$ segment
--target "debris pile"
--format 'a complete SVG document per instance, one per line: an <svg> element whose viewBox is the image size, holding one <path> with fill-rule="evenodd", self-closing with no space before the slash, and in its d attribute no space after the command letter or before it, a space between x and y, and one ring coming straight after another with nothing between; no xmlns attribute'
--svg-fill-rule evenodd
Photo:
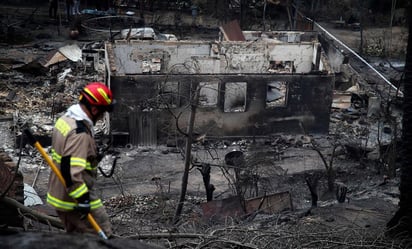
<svg viewBox="0 0 412 249"><path fill-rule="evenodd" d="M11 158L4 150L0 150L0 178L3 181L0 181L0 200L4 197L6 201L0 201L0 224L5 224L10 226L23 227L23 217L19 214L19 210L15 207L13 207L7 202L18 202L22 204L24 203L23 182L23 176L21 172Z"/></svg>
<svg viewBox="0 0 412 249"><path fill-rule="evenodd" d="M211 172L220 176L235 170L223 168L224 155L234 148L244 153L248 170L240 169L238 173L247 188L238 190L252 192L250 197L255 197L251 211L252 215L219 219L213 219L216 212L207 217L202 207L208 205L202 189L193 184L197 189L186 197L183 217L178 224L171 224L177 198L176 193L171 191L173 183L180 182L182 160L179 156L160 165L156 165L160 157L180 153L179 147L150 149L144 148L119 148L121 155L120 164L112 178L106 179L100 186L103 193L106 187L119 195L104 199L117 235L123 238L144 239L171 247L225 248L230 247L255 248L275 247L279 248L302 247L333 247L344 245L348 248L361 244L367 247L401 247L388 241L380 235L393 207L397 200L397 178L388 179L380 173L388 171L391 162L389 154L381 154L396 140L400 116L394 111L395 119L382 119L382 110L380 104L376 105L374 97L357 89L344 89L340 95L336 94L331 119L329 136L319 136L307 134L270 136L262 142L255 138L218 142L205 139L193 145L193 157L197 157L199 165L206 163L217 167ZM5 129L19 135L23 127L30 127L37 136L49 137L55 119L69 106L77 101L78 92L85 83L92 81L103 81L102 43L91 43L76 47L53 43L46 43L33 48L25 47L10 49L7 55L0 53L0 116L11 125ZM319 199L319 208L310 208L310 198L302 171L311 170L324 172L325 168L322 161L314 148L318 149L335 166L337 179L348 186L347 199L338 205L334 199ZM287 193L292 201L283 206L284 212L263 212L260 207L271 204L266 197L274 193ZM21 148L27 158L23 161L32 173L34 169L42 170L41 158L29 148ZM61 234L43 236L24 234L36 241L59 241L65 244L74 240ZM218 206L225 195L233 195L234 181L227 175L226 189L214 197ZM96 245L105 248L123 247L128 248L138 248L139 243L125 240L114 245L109 242ZM153 195L132 195L133 189L127 187L133 184L139 188L149 188ZM4 242L5 248L16 248L24 239L15 236L16 242L7 237ZM41 196L45 195L44 182L36 186ZM82 245L95 243L87 237L78 240ZM207 155L215 159L208 163L202 156ZM7 148L11 155L15 157L15 148ZM192 180L198 171L194 170L190 173ZM331 149L339 144L339 148L332 154ZM212 179L211 183L215 184L217 179ZM41 58L33 58L33 53Z"/></svg>
<svg viewBox="0 0 412 249"><path fill-rule="evenodd" d="M59 116L71 105L77 102L79 92L83 86L89 82L96 81L103 81L104 77L101 69L104 68L104 62L99 55L93 64L88 63L87 57L83 58L82 51L94 50L98 53L100 44L91 43L93 44L85 44L81 50L78 45L63 45L57 49L50 50L48 49L42 51L42 57L43 64L39 62L36 64L46 72L39 74L37 68L28 68L27 64L33 64L33 60L14 70L7 70L0 72L0 77L2 80L0 87L0 96L2 109L0 115L13 120L12 128L18 137L22 127L30 127L37 136L49 136L55 119ZM22 56L32 54L32 49L24 48ZM3 62L3 68L9 68ZM12 52L7 56L14 56Z"/></svg>

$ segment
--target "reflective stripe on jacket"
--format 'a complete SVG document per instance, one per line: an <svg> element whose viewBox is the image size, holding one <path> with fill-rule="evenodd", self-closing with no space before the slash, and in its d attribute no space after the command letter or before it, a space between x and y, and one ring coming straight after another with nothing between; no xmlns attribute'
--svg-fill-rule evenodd
<svg viewBox="0 0 412 249"><path fill-rule="evenodd" d="M58 210L65 211L71 211L76 204L75 199L80 197L86 193L90 193L91 208L95 209L102 206L102 201L94 194L93 187L95 183L97 174L97 162L96 160L97 150L94 138L92 136L91 129L86 122L78 121L67 116L63 116L57 120L53 131L51 152L53 161L62 174L66 184L66 189L62 184L56 175L52 172L49 178L47 198L47 202Z"/></svg>
<svg viewBox="0 0 412 249"><path fill-rule="evenodd" d="M71 201L64 201L55 197L53 197L49 192L47 195L47 202L56 208L57 208L60 210L64 210L69 211L73 210L76 205L77 205L75 202ZM99 199L97 199L90 202L91 208L91 209L95 209L100 207L103 206L102 201Z"/></svg>

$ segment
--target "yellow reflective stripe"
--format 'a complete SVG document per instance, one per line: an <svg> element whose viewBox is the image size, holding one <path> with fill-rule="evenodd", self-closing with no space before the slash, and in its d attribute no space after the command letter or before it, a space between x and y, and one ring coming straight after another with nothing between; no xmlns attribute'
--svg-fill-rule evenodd
<svg viewBox="0 0 412 249"><path fill-rule="evenodd" d="M95 101L97 104L99 102L97 98L93 95L93 93L86 88L83 90L88 93Z"/></svg>
<svg viewBox="0 0 412 249"><path fill-rule="evenodd" d="M63 136L67 136L67 135L70 131L71 130L70 125L61 118L59 118L56 122L55 127Z"/></svg>
<svg viewBox="0 0 412 249"><path fill-rule="evenodd" d="M103 204L101 200L102 199L97 199L95 200L94 200L90 202L91 208L93 210L103 206Z"/></svg>
<svg viewBox="0 0 412 249"><path fill-rule="evenodd" d="M81 185L76 189L69 193L69 196L73 198L78 198L84 194L88 192L88 189L85 183L84 183Z"/></svg>
<svg viewBox="0 0 412 249"><path fill-rule="evenodd" d="M86 165L86 170L92 170L96 168L95 166L94 168L90 162L87 162Z"/></svg>
<svg viewBox="0 0 412 249"><path fill-rule="evenodd" d="M73 166L79 166L85 168L86 168L87 164L87 163L86 159L82 158L75 157L71 157L70 160L70 165Z"/></svg>
<svg viewBox="0 0 412 249"><path fill-rule="evenodd" d="M55 197L54 197L49 193L47 193L47 202L53 206L57 208L58 208L66 210L73 210L76 205L76 203L75 202L71 202L63 201Z"/></svg>
<svg viewBox="0 0 412 249"><path fill-rule="evenodd" d="M71 166L78 166L83 167L87 170L92 170L96 167L93 167L91 163L85 160L86 159L72 157L70 162ZM56 152L53 148L51 151L52 157L53 160L59 164L61 163L61 160L62 156L57 153Z"/></svg>
<svg viewBox="0 0 412 249"><path fill-rule="evenodd" d="M63 201L55 197L54 197L49 193L47 193L47 202L53 206L57 208L64 209L62 210L72 211L77 204L78 203L74 202ZM90 206L91 204L91 209L93 210L103 206L101 199L98 199L91 201Z"/></svg>
<svg viewBox="0 0 412 249"><path fill-rule="evenodd" d="M57 153L53 148L51 151L52 157L52 159L56 162L60 164L61 162L61 160L62 156Z"/></svg>
<svg viewBox="0 0 412 249"><path fill-rule="evenodd" d="M111 104L111 100L107 94L104 90L105 89L99 88L97 90L106 101L108 105ZM96 103L99 103L99 101L97 97L93 95L93 94L89 89L85 88L84 91L94 99Z"/></svg>
<svg viewBox="0 0 412 249"><path fill-rule="evenodd" d="M111 100L104 90L101 88L99 88L97 89L99 93L103 96L106 101L108 105L111 104Z"/></svg>

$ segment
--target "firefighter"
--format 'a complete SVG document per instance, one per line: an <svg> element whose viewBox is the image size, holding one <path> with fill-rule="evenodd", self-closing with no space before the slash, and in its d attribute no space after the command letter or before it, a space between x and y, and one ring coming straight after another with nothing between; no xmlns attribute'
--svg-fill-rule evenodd
<svg viewBox="0 0 412 249"><path fill-rule="evenodd" d="M53 132L51 153L53 161L60 170L66 184L65 188L55 174L51 173L49 178L47 198L47 202L55 208L59 217L64 225L67 233L96 233L86 218L89 212L91 213L108 238L112 235L111 225L107 214L101 200L96 195L93 188L97 175L98 156L96 143L94 137L93 128L97 121L103 118L105 112L110 112L113 110L114 100L111 90L104 84L100 82L93 82L86 85L81 92L78 103L69 107L66 113L56 121Z"/></svg>

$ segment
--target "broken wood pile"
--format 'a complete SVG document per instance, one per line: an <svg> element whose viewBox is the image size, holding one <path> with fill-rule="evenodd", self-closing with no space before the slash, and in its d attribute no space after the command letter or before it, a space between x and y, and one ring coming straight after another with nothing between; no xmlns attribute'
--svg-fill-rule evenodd
<svg viewBox="0 0 412 249"><path fill-rule="evenodd" d="M23 204L24 202L24 190L23 177L22 173L18 170L17 166L10 157L4 150L0 150L0 179L2 179L0 182L0 198L3 198L5 196L13 199ZM19 213L18 208L10 208L10 206L6 205L2 202L0 202L0 226L8 226L23 227L23 217Z"/></svg>
<svg viewBox="0 0 412 249"><path fill-rule="evenodd" d="M390 214L383 212L384 206L374 208L365 206L369 201L356 204L342 203L338 205L331 205L293 212L289 211L272 214L267 214L260 212L247 218L234 217L235 210L220 210L231 214L219 222L215 219L203 219L195 212L186 215L185 219L174 226L169 223L167 218L170 214L173 200L168 200L164 198L155 198L137 199L131 195L123 198L111 199L109 204L117 210L115 219L124 221L129 219L138 224L149 214L152 218L162 220L161 232L155 223L145 223L144 226L154 226L148 231L142 231L140 227L131 227L121 237L126 240L137 239L151 242L162 245L168 248L248 248L299 248L303 245L307 248L353 248L360 244L365 247L369 247L392 248L403 248L400 241L394 241L384 236L382 232L385 228L382 224L387 220ZM151 206L151 210L141 210L139 205L143 202L147 202L146 208ZM189 197L186 205L198 203L200 199L193 199Z"/></svg>
<svg viewBox="0 0 412 249"><path fill-rule="evenodd" d="M103 240L96 236L85 234L77 234L73 235L62 233L50 233L26 232L12 231L8 230L4 231L0 230L0 235L2 239L2 249L13 249L17 248L24 249L47 249L56 248L75 249L79 248L88 249L96 249L94 248L105 249L125 248L132 249L157 249L164 248L158 246L146 243L133 239L125 240L127 239L117 239Z"/></svg>

